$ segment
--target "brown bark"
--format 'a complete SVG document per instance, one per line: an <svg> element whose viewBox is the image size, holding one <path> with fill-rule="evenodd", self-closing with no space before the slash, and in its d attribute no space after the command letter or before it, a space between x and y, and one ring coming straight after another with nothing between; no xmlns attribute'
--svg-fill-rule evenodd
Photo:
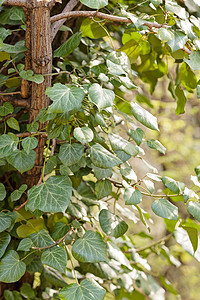
<svg viewBox="0 0 200 300"><path fill-rule="evenodd" d="M50 14L51 4L50 2L33 0L33 6L30 12L31 43L31 51L32 69L35 74L50 74L52 71L52 50L51 46L50 25ZM51 86L51 76L44 76L44 82L40 84L33 82L32 84L31 101L31 105L29 113L29 123L33 122L36 117L41 109L49 105L49 98L45 95L45 91L47 87ZM38 136L38 146L36 150L37 156L34 168L27 172L27 176L26 183L30 187L37 183L40 177L41 169L43 162L43 153L45 142L44 136ZM40 124L40 129L44 126Z"/></svg>
<svg viewBox="0 0 200 300"><path fill-rule="evenodd" d="M32 69L31 56L31 35L30 16L30 10L26 8L24 8L25 17L26 21L26 33L25 46L27 47L27 51L25 53L25 70L29 70ZM28 98L31 94L30 86L30 82L22 78L21 89L21 94L22 98Z"/></svg>

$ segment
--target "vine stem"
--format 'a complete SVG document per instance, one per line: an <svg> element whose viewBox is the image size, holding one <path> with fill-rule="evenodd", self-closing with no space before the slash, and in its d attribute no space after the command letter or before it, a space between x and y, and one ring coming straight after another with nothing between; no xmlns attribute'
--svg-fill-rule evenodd
<svg viewBox="0 0 200 300"><path fill-rule="evenodd" d="M132 253L132 251L139 252L141 252L145 250L153 247L161 243L163 243L170 239L173 235L172 233L171 233L167 235L155 242L149 245L136 249L135 249L124 251L124 253Z"/></svg>
<svg viewBox="0 0 200 300"><path fill-rule="evenodd" d="M71 228L63 237L52 244L45 247L33 247L31 248L39 251L51 248L57 245L58 245L65 240L66 237L73 232L73 231L74 230L72 226Z"/></svg>

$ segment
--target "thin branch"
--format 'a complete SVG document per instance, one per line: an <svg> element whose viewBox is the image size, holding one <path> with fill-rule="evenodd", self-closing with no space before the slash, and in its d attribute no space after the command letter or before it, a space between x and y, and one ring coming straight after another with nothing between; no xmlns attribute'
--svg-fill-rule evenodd
<svg viewBox="0 0 200 300"><path fill-rule="evenodd" d="M32 249L35 249L40 251L46 249L48 249L60 244L60 243L64 241L67 236L73 232L73 227L71 227L71 228L62 238L58 240L54 243L48 246L44 247L32 247Z"/></svg>
<svg viewBox="0 0 200 300"><path fill-rule="evenodd" d="M73 17L73 18L86 17L96 17L102 19L108 20L116 22L129 23L133 23L130 18L116 16L103 13L96 11L73 11L69 12L65 12L51 17L51 23L53 23L64 18L65 19ZM166 25L164 24L154 23L150 22L146 22L142 25L148 26L150 28L157 28L166 27Z"/></svg>
<svg viewBox="0 0 200 300"><path fill-rule="evenodd" d="M4 96L8 95L12 95L19 94L21 95L21 92L19 91L15 92L6 93L0 92L0 95L6 95Z"/></svg>
<svg viewBox="0 0 200 300"><path fill-rule="evenodd" d="M127 250L128 251L124 251L124 253L132 253L132 251L134 251L138 253L156 246L157 245L162 243L163 244L173 236L173 234L171 233L167 235L157 241L154 242L149 245L136 249L135 248Z"/></svg>
<svg viewBox="0 0 200 300"><path fill-rule="evenodd" d="M109 20L115 22L129 23L133 23L130 18L116 16L103 13L96 11L68 11L64 12L63 10L63 13L50 17L51 23L57 22L55 24L59 24L58 22L64 19L64 21L69 18L74 18L87 17L89 18L96 17L100 19ZM161 24L154 22L150 22L146 21L143 25L149 27L150 29L155 28L169 27L168 26L167 24ZM182 50L188 54L190 55L192 52L191 50L185 47L184 47L180 50ZM54 37L53 34L52 32L52 36ZM61 24L60 27L64 22ZM53 28L54 25L51 27Z"/></svg>
<svg viewBox="0 0 200 300"><path fill-rule="evenodd" d="M22 203L19 207L16 208L12 211L17 211L21 209L21 208L25 206L28 201L27 199L26 201Z"/></svg>
<svg viewBox="0 0 200 300"><path fill-rule="evenodd" d="M32 132L26 132L22 133L16 134L17 137L26 137L34 135L34 136L38 135L42 135L42 136L46 137L49 135L45 132L38 132L33 134Z"/></svg>
<svg viewBox="0 0 200 300"><path fill-rule="evenodd" d="M66 18L62 19L61 19L54 23L51 28L51 34L52 42L57 33L59 29L64 23L66 20ZM77 4L78 4L79 0L70 0L65 7L62 13L71 12Z"/></svg>
<svg viewBox="0 0 200 300"><path fill-rule="evenodd" d="M26 7L27 5L27 0L5 0L3 3L3 5L17 6Z"/></svg>
<svg viewBox="0 0 200 300"><path fill-rule="evenodd" d="M55 151L56 143L56 138L53 138L52 141L52 145L51 152L50 156L53 156Z"/></svg>
<svg viewBox="0 0 200 300"><path fill-rule="evenodd" d="M151 244L147 246L145 246L141 248L135 249L136 252L141 252L145 250L153 247L159 244L164 243L171 238L173 234L171 233L166 236Z"/></svg>
<svg viewBox="0 0 200 300"><path fill-rule="evenodd" d="M7 102L9 102L15 106L22 106L28 108L26 109L30 108L30 101L29 99L23 100L25 99L18 99L14 98L16 99L12 98L14 97L4 96L0 94L0 99L2 99L2 101Z"/></svg>

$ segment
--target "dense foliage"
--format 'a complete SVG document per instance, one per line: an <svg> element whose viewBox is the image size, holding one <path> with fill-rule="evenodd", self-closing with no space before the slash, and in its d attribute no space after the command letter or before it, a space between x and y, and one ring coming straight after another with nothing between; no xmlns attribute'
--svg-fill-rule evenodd
<svg viewBox="0 0 200 300"><path fill-rule="evenodd" d="M200 166L195 167L195 175L191 169L193 187L187 187L184 183L159 174L155 166L151 166L145 158L145 152L157 150L160 155L165 155L166 147L157 139L148 138L150 130L159 132L159 125L156 117L151 114L152 104L142 86L147 83L152 95L160 79L165 78L172 97L176 103L176 115L184 114L188 93L196 93L200 98L200 84L197 79L200 68L200 20L198 12L200 5L195 1L152 0L148 1L119 1L117 7L115 1L99 0L80 0L76 10L98 10L109 17L80 17L76 20L69 19L60 28L54 43L52 74L34 74L32 69L25 70L25 40L26 22L23 7L1 5L0 11L0 60L1 64L0 85L0 178L0 281L8 284L4 290L4 299L66 299L73 300L97 299L165 299L165 293L178 294L171 283L163 275L152 272L148 258L152 253L163 258L169 264L180 265L178 257L174 257L165 243L172 239L178 243L196 259L200 261L198 241L200 214L199 192ZM53 76L52 86L47 87L45 93L51 100L50 105L41 109L39 114L33 122L29 122L30 107L26 104L31 98L22 99L20 89L22 79L42 86L46 76ZM151 232L153 214L164 219L168 234L158 241L146 242L153 239ZM32 187L27 179L33 167L41 168L41 175ZM150 170L139 177L135 167L140 161ZM43 152L43 166L34 166L38 152ZM133 234L131 225L139 223L144 227L141 231ZM52 16L62 11L59 2L51 11ZM151 201L151 210L144 211L144 201ZM123 17L123 20L109 19L110 15ZM41 139L45 140L45 148L37 146ZM10 284L21 280L21 284L14 288ZM142 247L137 243L144 239ZM25 276L29 276L29 281L23 280Z"/></svg>

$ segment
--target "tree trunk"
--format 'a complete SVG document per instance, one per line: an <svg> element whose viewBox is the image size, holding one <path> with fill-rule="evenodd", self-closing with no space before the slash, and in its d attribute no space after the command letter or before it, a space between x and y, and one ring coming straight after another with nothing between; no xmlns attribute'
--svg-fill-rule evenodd
<svg viewBox="0 0 200 300"><path fill-rule="evenodd" d="M25 70L32 69L35 74L52 74L52 54L50 28L50 11L52 6L52 2L32 0L32 4L29 1L28 8L24 8L26 19L26 24L27 28L26 35L26 46L28 49L25 54ZM23 99L31 96L31 103L29 113L29 123L32 123L41 109L48 106L49 102L49 98L44 94L47 87L51 86L51 76L44 76L44 80L43 83L39 84L33 82L32 85L27 80L22 80L22 85L21 90ZM29 188L36 184L39 180L43 163L43 153L45 141L42 137L38 137L38 145L36 150L37 156L35 166L23 176L22 181L27 184ZM18 282L8 284L4 283L0 283L0 299L4 299L3 294L4 290L19 290L23 283L26 282L33 283L33 275L27 272ZM40 129L43 127L40 124Z"/></svg>
<svg viewBox="0 0 200 300"><path fill-rule="evenodd" d="M51 44L50 23L50 12L51 6L50 2L34 0L32 9L30 11L30 17L31 39L31 51L32 69L35 74L52 74L52 48ZM49 102L49 98L45 95L45 91L47 87L51 86L51 76L44 76L44 83L38 84L32 81L31 105L29 113L29 123L33 122L36 117L41 109L48 106ZM38 145L36 150L37 156L36 160L35 165L32 170L28 171L27 174L26 184L30 187L37 183L39 179L43 162L43 151L45 143L45 139L39 135L38 140ZM41 124L39 129L43 129Z"/></svg>

